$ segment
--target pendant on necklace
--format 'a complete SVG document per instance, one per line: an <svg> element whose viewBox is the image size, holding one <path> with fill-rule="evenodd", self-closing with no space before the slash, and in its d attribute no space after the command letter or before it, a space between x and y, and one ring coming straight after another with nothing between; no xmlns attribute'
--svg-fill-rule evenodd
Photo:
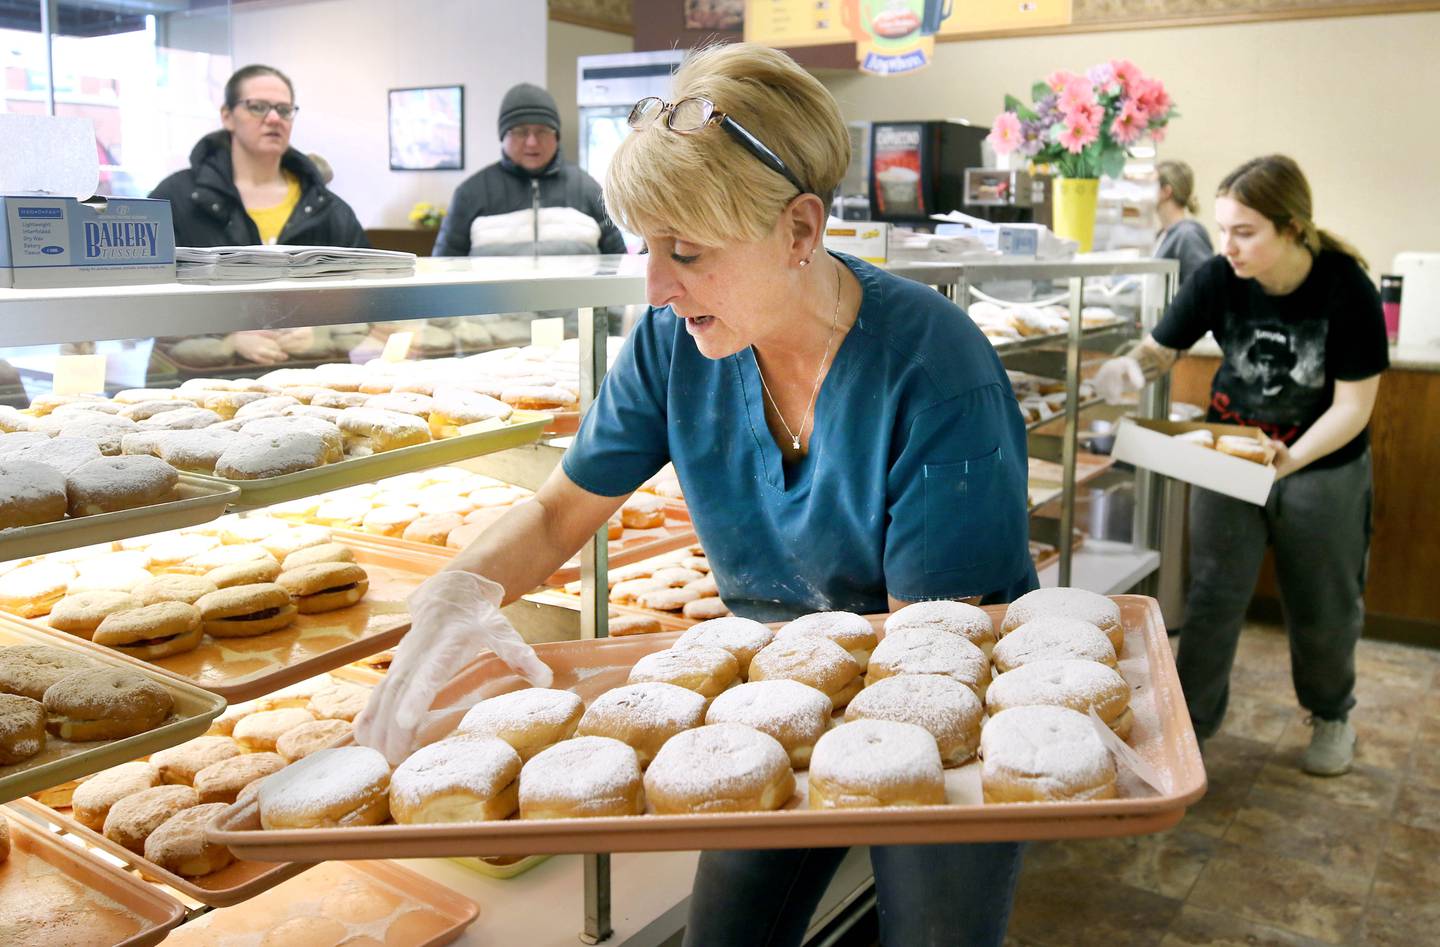
<svg viewBox="0 0 1440 947"><path fill-rule="evenodd" d="M800 449L800 436L792 436L792 445L794 450L799 451Z"/></svg>

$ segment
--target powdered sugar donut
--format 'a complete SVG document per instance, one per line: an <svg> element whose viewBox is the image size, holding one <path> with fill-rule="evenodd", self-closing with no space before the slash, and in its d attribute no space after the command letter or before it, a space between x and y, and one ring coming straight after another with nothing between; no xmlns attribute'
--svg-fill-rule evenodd
<svg viewBox="0 0 1440 947"><path fill-rule="evenodd" d="M456 436L463 425L490 420L506 420L513 414L513 408L504 402L480 393L457 387L440 387L435 389L429 416L429 423L433 435L438 438Z"/></svg>
<svg viewBox="0 0 1440 947"><path fill-rule="evenodd" d="M179 476L172 466L157 458L144 455L101 457L77 468L66 477L70 516L83 516L118 511L173 499Z"/></svg>
<svg viewBox="0 0 1440 947"><path fill-rule="evenodd" d="M343 409L337 423L342 433L349 436L369 438L374 451L382 452L428 442L432 439L427 422L412 415L361 407Z"/></svg>
<svg viewBox="0 0 1440 947"><path fill-rule="evenodd" d="M216 475L227 479L246 480L268 478L310 469L324 464L328 453L325 441L319 436L301 430L273 435L245 436L228 446L217 460L215 467Z"/></svg>
<svg viewBox="0 0 1440 947"><path fill-rule="evenodd" d="M902 674L881 680L863 690L846 708L845 719L848 724L863 719L887 720L917 725L928 731L936 741L943 766L957 766L972 758L977 750L984 713L981 703L970 688L951 678L937 675Z"/></svg>
<svg viewBox="0 0 1440 947"><path fill-rule="evenodd" d="M105 456L119 455L122 435L139 430L136 422L124 417L87 412L83 415L50 416L49 420L55 422L57 437L76 437L91 441Z"/></svg>
<svg viewBox="0 0 1440 947"><path fill-rule="evenodd" d="M700 622L686 630L672 645L672 650L682 650L694 647L715 647L728 651L736 658L741 678L748 679L751 661L758 652L774 640L774 632L764 624L749 619L731 616Z"/></svg>
<svg viewBox="0 0 1440 947"><path fill-rule="evenodd" d="M1134 717L1129 707L1130 688L1118 672L1097 662L1086 660L1035 660L999 676L992 684L986 697L987 708L992 715L1013 707L1042 704L1067 707L1083 714L1092 710L1123 739L1128 736Z"/></svg>
<svg viewBox="0 0 1440 947"><path fill-rule="evenodd" d="M805 637L801 636L785 641L777 640L756 654L750 665L750 681L786 679L799 681L826 694L836 709L843 708L863 686L860 666L843 647L826 638Z"/></svg>
<svg viewBox="0 0 1440 947"><path fill-rule="evenodd" d="M643 682L614 688L597 697L586 711L576 730L577 736L601 736L619 740L635 749L642 770L647 766L666 741L678 733L701 725L705 718L705 698L692 690L661 682Z"/></svg>
<svg viewBox="0 0 1440 947"><path fill-rule="evenodd" d="M982 699L991 677L989 661L981 650L964 638L929 628L910 628L887 634L873 653L867 672L866 685L900 674L936 674L952 678L969 687Z"/></svg>
<svg viewBox="0 0 1440 947"><path fill-rule="evenodd" d="M863 719L834 729L820 738L812 757L809 782L809 806L813 809L853 808L858 807L937 805L945 802L943 769L934 737L922 727L907 723L876 719Z"/></svg>
<svg viewBox="0 0 1440 947"><path fill-rule="evenodd" d="M745 725L769 735L780 743L795 770L808 767L814 745L829 725L832 706L828 696L814 688L796 681L783 679L745 683L721 694L712 703L705 716L706 724L733 723Z"/></svg>
<svg viewBox="0 0 1440 947"><path fill-rule="evenodd" d="M319 750L269 776L261 783L258 799L262 826L268 830L341 826L374 825L383 822L389 815L389 787L391 770L383 755L369 746L353 745Z"/></svg>
<svg viewBox="0 0 1440 947"><path fill-rule="evenodd" d="M56 436L44 443L23 447L9 454L9 459L42 463L52 467L66 475L83 465L102 458L101 450L90 440L78 437Z"/></svg>
<svg viewBox="0 0 1440 947"><path fill-rule="evenodd" d="M687 649L658 651L644 656L633 665L627 680L631 684L654 681L672 684L695 692L707 699L715 697L722 691L738 682L738 663L730 652L717 648L692 647Z"/></svg>
<svg viewBox="0 0 1440 947"><path fill-rule="evenodd" d="M1009 605L999 633L1002 638L1018 627L1042 615L1051 615L1088 621L1108 636L1118 655L1123 651L1124 632L1118 606L1109 598L1083 589L1071 588L1042 588L1025 594Z"/></svg>
<svg viewBox="0 0 1440 947"><path fill-rule="evenodd" d="M1002 674L1033 661L1051 659L1079 659L1095 661L1113 668L1117 661L1114 648L1107 636L1091 623L1080 620L1051 615L1038 617L1014 629L995 647L992 656L997 672Z"/></svg>
<svg viewBox="0 0 1440 947"><path fill-rule="evenodd" d="M530 759L546 748L571 737L584 712L583 701L571 691L532 687L487 699L473 706L462 719L458 727L459 732L499 738L513 746L525 761Z"/></svg>
<svg viewBox="0 0 1440 947"><path fill-rule="evenodd" d="M737 723L717 723L680 733L663 746L645 775L645 792L652 810L660 814L779 810L794 795L795 781L789 758L780 743L767 734Z"/></svg>
<svg viewBox="0 0 1440 947"><path fill-rule="evenodd" d="M236 443L240 435L231 431L209 429L167 431L156 443L156 455L178 469L205 474L214 474L216 465L226 449Z"/></svg>
<svg viewBox="0 0 1440 947"><path fill-rule="evenodd" d="M786 640L796 637L823 637L835 642L847 651L861 668L865 667L877 642L877 634L868 620L856 614L843 611L830 611L804 615L789 622L776 633L776 640Z"/></svg>
<svg viewBox="0 0 1440 947"><path fill-rule="evenodd" d="M499 399L516 408L531 410L564 410L577 408L578 397L567 389L553 385L528 385L514 384L503 387Z"/></svg>
<svg viewBox="0 0 1440 947"><path fill-rule="evenodd" d="M645 810L640 767L635 750L621 741L599 736L585 736L561 742L541 752L524 764L520 774L519 805L521 819L543 819L639 815Z"/></svg>
<svg viewBox="0 0 1440 947"><path fill-rule="evenodd" d="M283 436L296 431L302 431L319 436L325 441L327 448L327 462L337 462L343 458L344 442L340 429L331 421L323 418L289 414L278 417L264 417L247 421L241 429L241 433L252 436Z"/></svg>
<svg viewBox="0 0 1440 947"><path fill-rule="evenodd" d="M988 614L983 609L961 602L940 600L914 603L901 608L886 619L884 627L887 634L904 628L929 627L962 637L978 647L988 656L991 652L996 641L993 624Z"/></svg>
<svg viewBox="0 0 1440 947"><path fill-rule="evenodd" d="M390 788L390 811L397 823L410 824L488 821L507 818L517 810L521 758L510 745L496 738L459 734L421 748L404 761L392 774Z"/></svg>
<svg viewBox="0 0 1440 947"><path fill-rule="evenodd" d="M0 457L0 529L30 526L59 520L66 514L67 504L66 477L55 468L35 462Z"/></svg>
<svg viewBox="0 0 1440 947"><path fill-rule="evenodd" d="M1088 719L1076 711L1063 707L1036 705L1007 709L990 718L983 732L981 742L983 792L986 803L999 803L1114 798L1116 794L1116 772L1113 760Z"/></svg>

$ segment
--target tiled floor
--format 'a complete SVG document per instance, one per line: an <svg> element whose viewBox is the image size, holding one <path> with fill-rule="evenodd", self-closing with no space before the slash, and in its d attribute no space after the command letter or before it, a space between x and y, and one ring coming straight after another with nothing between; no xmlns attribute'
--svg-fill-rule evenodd
<svg viewBox="0 0 1440 947"><path fill-rule="evenodd" d="M1384 642L1362 641L1358 653L1357 707L1351 718L1361 738L1354 772L1326 780L1301 774L1297 760L1310 735L1290 684L1287 641L1281 629L1252 625L1241 639L1225 728L1207 746L1208 793L1177 827L1164 834L1112 840L1036 844L1027 854L1007 943L1016 947L1179 947L1261 945L1265 947L1419 947L1440 944L1440 697L1431 688L1440 682L1440 653Z"/></svg>

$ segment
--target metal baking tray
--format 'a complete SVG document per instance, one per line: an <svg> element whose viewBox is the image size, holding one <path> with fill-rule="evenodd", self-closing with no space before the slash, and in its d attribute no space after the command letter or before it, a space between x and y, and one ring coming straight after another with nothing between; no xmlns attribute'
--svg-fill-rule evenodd
<svg viewBox="0 0 1440 947"><path fill-rule="evenodd" d="M175 704L171 717L152 730L131 737L108 741L70 742L48 735L45 750L28 760L0 768L0 802L22 797L178 744L205 733L211 721L225 709L225 700L189 682L179 681L129 657L64 633L39 627L10 615L0 615L0 646L23 645L43 645L75 651L100 664L140 672L168 689Z"/></svg>
<svg viewBox="0 0 1440 947"><path fill-rule="evenodd" d="M169 501L115 512L68 518L48 523L0 531L0 555L6 560L14 560L208 522L222 515L228 505L238 500L240 491L227 482L192 474L182 474L177 487L177 498Z"/></svg>
<svg viewBox="0 0 1440 947"><path fill-rule="evenodd" d="M233 487L240 492L233 502L238 510L254 509L355 485L371 483L379 479L437 466L537 442L552 416L541 412L516 410L504 426L346 460L275 477L250 480L234 480L195 474L197 479L219 486Z"/></svg>
<svg viewBox="0 0 1440 947"><path fill-rule="evenodd" d="M1158 602L1142 596L1117 596L1127 639L1120 671L1131 685L1135 721L1129 745L1160 772L1165 791L1159 793L1128 777L1119 781L1119 799L989 805L980 802L978 763L947 771L947 805L816 811L804 807L804 774L799 774L800 789L785 809L769 812L524 821L514 820L467 824L268 831L260 829L258 806L254 801L232 806L212 821L208 835L246 858L280 860L360 858L381 850L391 857L436 857L679 850L797 848L833 845L838 837L850 845L939 843L1125 836L1160 831L1175 825L1205 790L1205 774L1176 674ZM629 669L640 656L669 646L678 635L654 635L537 645L537 651L555 671L555 687L571 689L588 701L625 681ZM452 713L436 714L424 737L437 740L453 727L469 703L525 686L494 656L483 656L465 667L435 699L437 708L456 707ZM998 623L1005 608L987 608ZM881 631L882 616L872 619Z"/></svg>

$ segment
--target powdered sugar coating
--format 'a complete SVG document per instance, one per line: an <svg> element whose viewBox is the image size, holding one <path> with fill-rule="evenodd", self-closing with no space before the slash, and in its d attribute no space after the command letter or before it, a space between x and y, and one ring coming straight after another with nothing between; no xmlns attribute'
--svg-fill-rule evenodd
<svg viewBox="0 0 1440 947"><path fill-rule="evenodd" d="M1079 659L1050 659L1033 661L999 676L990 686L986 699L987 709L993 714L1015 707L1042 704L1071 707L1082 712L1093 707L1104 717L1112 705L1128 705L1129 687L1117 671L1095 661Z"/></svg>
<svg viewBox="0 0 1440 947"><path fill-rule="evenodd" d="M172 431L204 429L223 420L218 413L199 407L182 407L156 414L138 422L138 427L143 431Z"/></svg>
<svg viewBox="0 0 1440 947"><path fill-rule="evenodd" d="M0 458L0 529L35 525L61 519L67 509L65 476L53 467L36 462L19 459Z"/></svg>
<svg viewBox="0 0 1440 947"><path fill-rule="evenodd" d="M626 683L653 681L677 684L712 698L738 677L738 663L730 652L717 648L693 647L681 650L666 650L652 653L637 660L630 672Z"/></svg>
<svg viewBox="0 0 1440 947"><path fill-rule="evenodd" d="M911 724L922 727L933 736L939 747L944 763L960 762L972 755L978 742L983 712L982 704L970 688L952 678L936 675L914 675L906 674L883 679L866 688L850 702L844 718L849 724L863 719L876 719Z"/></svg>
<svg viewBox="0 0 1440 947"><path fill-rule="evenodd" d="M830 694L844 687L860 673L860 666L844 648L827 638L819 637L797 637L786 641L777 640L757 654L751 663L751 676L756 680L792 679L804 683Z"/></svg>
<svg viewBox="0 0 1440 947"><path fill-rule="evenodd" d="M1042 615L1014 629L995 646L992 656L997 669L1003 673L1035 661L1050 659L1082 659L1113 666L1116 661L1115 650L1107 636L1094 625L1082 620L1053 615Z"/></svg>
<svg viewBox="0 0 1440 947"><path fill-rule="evenodd" d="M418 807L431 795L465 792L484 798L493 797L518 777L522 766L519 754L508 744L496 738L459 734L420 748L396 768L391 777L390 789L392 804L408 808Z"/></svg>
<svg viewBox="0 0 1440 947"><path fill-rule="evenodd" d="M811 780L826 782L844 792L869 795L881 799L914 786L935 788L938 784L943 801L943 770L935 739L927 730L914 724L876 719L862 719L827 732L816 745L811 762Z"/></svg>
<svg viewBox="0 0 1440 947"><path fill-rule="evenodd" d="M1075 588L1044 588L1029 592L1017 599L1008 607L1002 624L1001 635L1007 635L1016 628L1043 615L1056 615L1090 622L1108 634L1110 630L1120 626L1120 613L1118 605L1106 597L1087 590Z"/></svg>
<svg viewBox="0 0 1440 947"><path fill-rule="evenodd" d="M929 628L908 628L887 634L873 652L869 667L869 684L886 677L904 674L932 674L950 677L971 688L979 697L990 680L990 663L984 652L967 640L958 636Z"/></svg>
<svg viewBox="0 0 1440 947"><path fill-rule="evenodd" d="M584 714L577 730L578 735L590 735L606 731L627 743L632 742L617 734L633 732L672 734L701 725L705 715L705 698L694 691L668 683L651 681L624 685L611 689L595 699Z"/></svg>
<svg viewBox="0 0 1440 947"><path fill-rule="evenodd" d="M988 785L1001 781L1023 785L1035 797L1043 799L1086 798L1114 780L1114 762L1086 716L1068 708L1040 705L1009 708L990 718L981 737L982 783Z"/></svg>
<svg viewBox="0 0 1440 947"><path fill-rule="evenodd" d="M242 437L225 449L216 462L215 471L217 476L232 479L263 479L314 468L324 464L327 454L326 444L321 437L311 433L299 430L280 434Z"/></svg>
<svg viewBox="0 0 1440 947"><path fill-rule="evenodd" d="M731 723L741 724L773 736L790 753L802 746L812 746L828 726L832 709L831 699L824 693L810 686L794 680L782 679L746 683L725 692L715 698L705 716L706 724Z"/></svg>
<svg viewBox="0 0 1440 947"><path fill-rule="evenodd" d="M522 818L535 810L562 807L578 817L598 815L639 814L629 811L632 800L636 799L641 781L640 767L635 750L619 740L596 736L586 736L564 741L541 752L524 764L520 776L519 796Z"/></svg>
<svg viewBox="0 0 1440 947"><path fill-rule="evenodd" d="M995 637L993 625L989 615L983 609L961 602L940 600L914 603L901 608L886 619L884 627L887 634L906 628L927 627L960 636L982 648L994 643Z"/></svg>
<svg viewBox="0 0 1440 947"><path fill-rule="evenodd" d="M534 725L546 727L560 727L583 712L583 700L571 691L531 687L484 700L471 708L462 719L457 729L462 732L490 736L506 730Z"/></svg>
<svg viewBox="0 0 1440 947"><path fill-rule="evenodd" d="M76 468L67 477L70 512L73 517L121 510L168 499L178 482L178 474L174 468L160 459L144 455L103 457Z"/></svg>
<svg viewBox="0 0 1440 947"><path fill-rule="evenodd" d="M486 395L456 387L436 387L433 394L432 410L451 423L466 424L491 419L508 419L513 412L512 407L504 402Z"/></svg>
<svg viewBox="0 0 1440 947"><path fill-rule="evenodd" d="M665 743L647 771L645 785L652 802L685 800L687 812L735 811L738 803L757 797L776 779L789 775L793 783L788 755L780 743L768 734L738 723L715 723L681 733Z"/></svg>
<svg viewBox="0 0 1440 947"><path fill-rule="evenodd" d="M868 620L859 615L843 611L829 611L803 615L789 622L776 633L776 640L787 640L797 637L822 637L833 641L848 650L860 648L873 648L876 638L875 630Z"/></svg>
<svg viewBox="0 0 1440 947"><path fill-rule="evenodd" d="M84 465L102 457L100 449L90 440L77 437L57 436L52 438L46 443L21 448L10 455L10 459L39 462L53 467L66 475Z"/></svg>
<svg viewBox="0 0 1440 947"><path fill-rule="evenodd" d="M339 808L349 809L360 806L377 793L388 791L391 770L385 758L379 751L366 746L353 745L319 750L265 778L259 790L260 811L266 820L278 820L290 825L313 817L314 813Z"/></svg>

